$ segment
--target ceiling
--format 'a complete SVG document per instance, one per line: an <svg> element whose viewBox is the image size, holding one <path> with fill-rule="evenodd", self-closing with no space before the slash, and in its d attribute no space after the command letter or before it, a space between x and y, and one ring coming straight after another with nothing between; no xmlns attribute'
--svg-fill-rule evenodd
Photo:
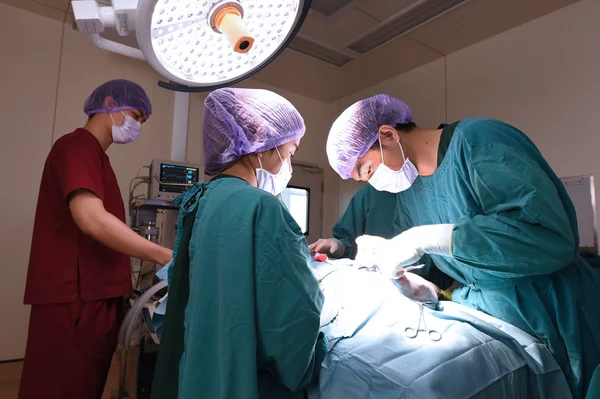
<svg viewBox="0 0 600 399"><path fill-rule="evenodd" d="M468 46L574 3L579 0L313 0L312 9L294 42L272 63L252 78L255 80L323 101L329 102L376 84L423 65ZM5 3L60 20L71 22L70 0L0 0Z"/></svg>

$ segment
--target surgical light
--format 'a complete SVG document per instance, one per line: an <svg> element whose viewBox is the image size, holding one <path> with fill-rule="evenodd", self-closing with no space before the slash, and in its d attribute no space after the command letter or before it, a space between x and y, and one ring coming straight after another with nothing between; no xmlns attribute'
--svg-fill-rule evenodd
<svg viewBox="0 0 600 399"><path fill-rule="evenodd" d="M310 8L311 0L237 0L233 1L209 0L112 0L111 6L103 6L95 1L73 0L72 5L78 30L82 33L91 34L95 43L103 49L147 61L160 74L171 82L159 82L161 86L180 91L207 91L234 84L256 73L279 55L292 40L300 28ZM100 36L107 28L114 29L122 36L136 36L139 49L108 40Z"/></svg>

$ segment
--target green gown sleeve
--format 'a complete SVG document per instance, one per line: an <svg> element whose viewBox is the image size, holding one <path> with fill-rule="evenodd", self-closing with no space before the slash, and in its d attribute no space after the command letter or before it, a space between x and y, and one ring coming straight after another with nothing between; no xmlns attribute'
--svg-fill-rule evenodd
<svg viewBox="0 0 600 399"><path fill-rule="evenodd" d="M257 262L255 272L255 286L257 349L257 363L259 370L267 370L273 380L293 392L297 392L312 382L317 375L327 350L327 339L319 330L320 314L324 299L320 287L311 270L310 254L304 237L288 211L270 200L262 202L273 202L262 206L258 216L257 227ZM281 397L276 386L271 391L263 379L261 383L261 397Z"/></svg>
<svg viewBox="0 0 600 399"><path fill-rule="evenodd" d="M344 246L344 252L340 258L349 258L353 259L356 255L357 248L355 242L356 238L365 234L366 216L368 210L366 194L365 196L366 189L364 187L352 197L346 210L334 226L332 230L333 237L341 241Z"/></svg>
<svg viewBox="0 0 600 399"><path fill-rule="evenodd" d="M470 209L471 217L461 217L456 224L452 237L453 257L462 263L494 272L517 276L553 273L572 261L576 248L575 235L567 210L571 208L561 198L556 178L551 177L552 172L538 152L532 149L533 145L526 142L521 150L517 146L505 144L500 137L499 131L496 142L478 146L465 146L463 162L468 171L467 184L479 203ZM482 131L481 134L493 134L497 131Z"/></svg>
<svg viewBox="0 0 600 399"><path fill-rule="evenodd" d="M342 258L354 259L357 253L356 238L366 234L390 239L410 227L406 225L394 225L394 217L397 197L393 194L385 192L379 192L370 186L366 185L359 190L352 198L346 210L333 229L333 237L341 241L345 248ZM426 264L425 268L417 270L415 272L442 287L449 286L453 281L448 282L447 276L439 272L428 255L424 255L416 264Z"/></svg>

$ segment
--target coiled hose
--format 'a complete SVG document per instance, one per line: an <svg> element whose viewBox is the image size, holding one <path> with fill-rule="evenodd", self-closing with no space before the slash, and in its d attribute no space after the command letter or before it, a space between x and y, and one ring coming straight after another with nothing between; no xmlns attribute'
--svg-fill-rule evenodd
<svg viewBox="0 0 600 399"><path fill-rule="evenodd" d="M126 315L118 334L118 346L126 350L129 349L131 345L131 338L137 326L143 308L155 293L168 286L165 281L161 281L153 286L143 293L141 297L137 299L132 307Z"/></svg>

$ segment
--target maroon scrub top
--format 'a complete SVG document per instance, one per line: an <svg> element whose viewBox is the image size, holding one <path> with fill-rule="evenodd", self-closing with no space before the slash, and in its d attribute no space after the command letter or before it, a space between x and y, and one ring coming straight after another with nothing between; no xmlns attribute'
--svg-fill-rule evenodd
<svg viewBox="0 0 600 399"><path fill-rule="evenodd" d="M125 209L117 181L108 157L97 139L85 129L79 129L59 139L52 148L47 158L43 172L36 211L24 303L38 305L78 302L78 289L82 301L91 301L128 295L132 290L130 262L128 257L109 248L82 233L73 220L68 205L69 195L80 188L91 191L103 201L105 210L125 223Z"/></svg>

